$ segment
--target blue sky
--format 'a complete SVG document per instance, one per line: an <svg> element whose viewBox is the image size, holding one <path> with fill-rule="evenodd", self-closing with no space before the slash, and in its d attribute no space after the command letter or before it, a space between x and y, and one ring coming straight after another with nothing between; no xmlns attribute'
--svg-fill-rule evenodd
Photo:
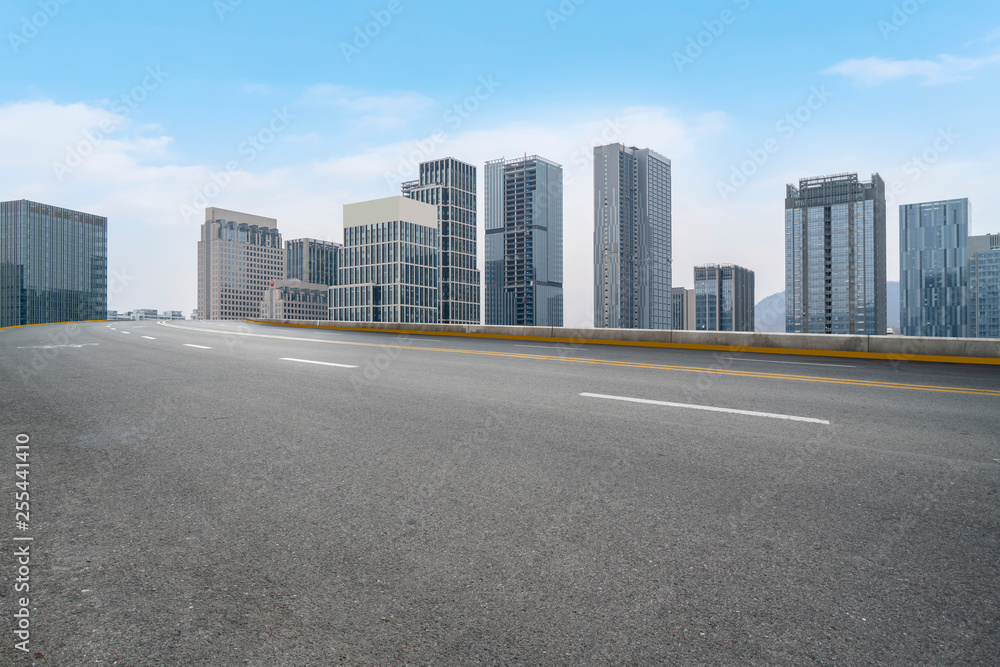
<svg viewBox="0 0 1000 667"><path fill-rule="evenodd" d="M277 218L285 239L307 236L340 240L342 204L393 194L417 160L451 155L481 165L484 160L536 152L566 167L566 324L586 324L590 316L592 231L590 146L615 141L656 149L674 162L674 284L690 286L695 263L736 262L757 271L758 298L783 289L783 186L802 177L841 172L878 173L899 188L889 203L889 279L898 276L896 204L969 196L973 233L1000 232L1000 149L995 122L1000 84L1000 5L994 2L880 1L830 3L724 0L703 3L574 1L479 3L408 0L346 3L185 0L154 2L20 0L0 3L0 152L0 199L28 198L109 216L109 268L120 277L110 298L112 308L192 309L195 304L195 248L200 220L190 212L203 203Z"/></svg>

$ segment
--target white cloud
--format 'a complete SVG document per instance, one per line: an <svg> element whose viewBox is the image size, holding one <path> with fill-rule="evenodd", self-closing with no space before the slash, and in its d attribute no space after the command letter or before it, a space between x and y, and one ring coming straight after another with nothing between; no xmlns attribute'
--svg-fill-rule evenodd
<svg viewBox="0 0 1000 667"><path fill-rule="evenodd" d="M962 58L949 55L942 55L934 60L893 60L875 57L847 60L827 69L824 73L842 75L864 86L876 86L892 81L908 78L916 78L924 85L938 85L971 79L973 73L988 67L1000 64L1000 55L975 58Z"/></svg>
<svg viewBox="0 0 1000 667"><path fill-rule="evenodd" d="M421 94L409 92L392 95L370 95L344 86L333 84L318 84L308 88L297 103L308 109L338 109L359 127L374 130L385 130L403 128L418 114L434 107L436 103L430 98Z"/></svg>
<svg viewBox="0 0 1000 667"><path fill-rule="evenodd" d="M1000 40L1000 29L997 29L984 37L972 40L963 45L968 48L980 44L988 44Z"/></svg>
<svg viewBox="0 0 1000 667"><path fill-rule="evenodd" d="M247 95L269 95L274 92L271 86L267 84L257 83L245 84L240 91Z"/></svg>
<svg viewBox="0 0 1000 667"><path fill-rule="evenodd" d="M290 135L285 138L290 143L303 145L314 146L321 144L323 140L321 134L317 132L313 132L301 135Z"/></svg>

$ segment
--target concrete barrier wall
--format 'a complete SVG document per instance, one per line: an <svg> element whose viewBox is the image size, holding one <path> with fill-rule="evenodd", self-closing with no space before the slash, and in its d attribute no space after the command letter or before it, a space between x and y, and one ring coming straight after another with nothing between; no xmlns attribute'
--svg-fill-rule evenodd
<svg viewBox="0 0 1000 667"><path fill-rule="evenodd" d="M395 323L363 323L316 321L254 319L249 321L267 324L319 328L367 330L492 338L510 338L569 342L696 349L716 349L781 354L795 354L868 358L987 363L1000 363L1000 339L918 338L914 337L725 332L672 331L656 330L562 328L558 327L518 327Z"/></svg>

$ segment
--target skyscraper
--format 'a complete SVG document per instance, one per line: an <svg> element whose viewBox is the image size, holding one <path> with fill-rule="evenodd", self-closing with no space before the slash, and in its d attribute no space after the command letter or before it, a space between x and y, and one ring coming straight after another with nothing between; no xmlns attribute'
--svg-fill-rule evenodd
<svg viewBox="0 0 1000 667"><path fill-rule="evenodd" d="M25 200L0 202L0 327L36 324L104 320L107 316L107 218Z"/></svg>
<svg viewBox="0 0 1000 667"><path fill-rule="evenodd" d="M732 264L712 265L694 267L695 293L695 331L720 331L751 332L755 331L755 275L753 271Z"/></svg>
<svg viewBox="0 0 1000 667"><path fill-rule="evenodd" d="M283 279L285 272L285 254L276 220L212 207L205 210L206 220L201 229L201 240L198 244L198 317L209 320L229 320L259 317L264 291L275 281Z"/></svg>
<svg viewBox="0 0 1000 667"><path fill-rule="evenodd" d="M786 331L790 333L818 333L882 335L886 334L886 218L885 183L877 173L870 182L861 183L856 173L802 179L798 186L788 185L785 199Z"/></svg>
<svg viewBox="0 0 1000 667"><path fill-rule="evenodd" d="M970 302L969 307L970 319L969 336L981 338L1000 338L1000 233L980 236L973 236L968 239L970 288Z"/></svg>
<svg viewBox="0 0 1000 667"><path fill-rule="evenodd" d="M419 164L419 180L402 183L403 196L425 203L435 205L438 211L438 241L440 245L439 291L439 324L480 324L480 274L477 264L477 212L476 167L450 157Z"/></svg>
<svg viewBox="0 0 1000 667"><path fill-rule="evenodd" d="M329 286L334 285L337 274L337 266L340 244L333 242L307 238L285 241L285 254L286 278L292 280L298 280L308 284L316 284Z"/></svg>
<svg viewBox="0 0 1000 667"><path fill-rule="evenodd" d="M542 326L563 326L563 171L560 165L537 156L508 161L503 159L487 162L485 172L486 282L486 325Z"/></svg>
<svg viewBox="0 0 1000 667"><path fill-rule="evenodd" d="M630 148L620 144L594 147L594 322L596 327L656 329L672 329L671 166L670 160L649 149Z"/></svg>
<svg viewBox="0 0 1000 667"><path fill-rule="evenodd" d="M672 328L675 330L694 330L694 315L696 307L695 290L682 287L672 287Z"/></svg>
<svg viewBox="0 0 1000 667"><path fill-rule="evenodd" d="M968 253L969 199L950 200L900 206L900 308L901 334L906 336L965 337L969 336L969 316L968 307L969 289L968 270L970 258Z"/></svg>
<svg viewBox="0 0 1000 667"><path fill-rule="evenodd" d="M339 274L336 285L330 289L330 320L352 322L436 323L438 315L437 287L438 283L438 212L435 206L398 196L344 206L344 245L341 251Z"/></svg>

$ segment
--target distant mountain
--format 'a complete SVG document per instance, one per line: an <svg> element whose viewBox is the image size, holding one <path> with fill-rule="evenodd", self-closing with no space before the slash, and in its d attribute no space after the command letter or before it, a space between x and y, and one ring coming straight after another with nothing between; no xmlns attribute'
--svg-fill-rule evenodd
<svg viewBox="0 0 1000 667"><path fill-rule="evenodd" d="M755 327L757 332L770 333L785 333L785 292L780 292L765 298L755 305Z"/></svg>
<svg viewBox="0 0 1000 667"><path fill-rule="evenodd" d="M785 331L785 296L783 291L765 298L756 304L755 319L756 331L768 333L781 333ZM900 287L898 282L887 282L887 327L898 330L900 326Z"/></svg>

